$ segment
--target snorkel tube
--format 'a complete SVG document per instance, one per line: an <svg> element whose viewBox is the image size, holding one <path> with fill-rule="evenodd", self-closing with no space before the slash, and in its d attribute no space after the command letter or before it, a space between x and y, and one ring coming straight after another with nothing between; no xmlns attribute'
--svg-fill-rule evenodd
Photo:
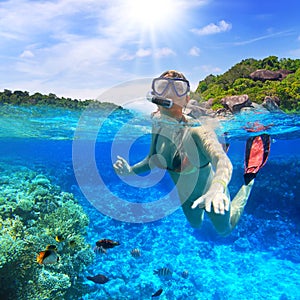
<svg viewBox="0 0 300 300"><path fill-rule="evenodd" d="M158 96L155 95L151 92L149 92L146 97L148 101L149 101L155 104L169 109L170 108L173 106L173 101L171 99Z"/></svg>

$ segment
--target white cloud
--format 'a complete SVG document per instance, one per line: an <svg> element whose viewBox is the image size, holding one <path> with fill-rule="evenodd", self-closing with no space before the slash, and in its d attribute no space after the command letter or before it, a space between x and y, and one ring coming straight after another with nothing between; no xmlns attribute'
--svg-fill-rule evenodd
<svg viewBox="0 0 300 300"><path fill-rule="evenodd" d="M33 58L34 56L33 52L29 50L24 50L22 54L21 53L20 58Z"/></svg>
<svg viewBox="0 0 300 300"><path fill-rule="evenodd" d="M182 0L178 0L176 3L178 7L180 7L182 9L187 9L197 7L204 6L210 3L212 1L210 0L188 0L190 1Z"/></svg>
<svg viewBox="0 0 300 300"><path fill-rule="evenodd" d="M292 35L292 32L290 31L282 31L280 32L276 32L262 36L256 37L251 39L238 42L233 43L233 45L237 46L241 46L254 43L259 41L277 37L284 36Z"/></svg>
<svg viewBox="0 0 300 300"><path fill-rule="evenodd" d="M52 92L58 95L69 96L63 91L67 91L74 96L72 90L83 93L89 90L98 90L106 86L134 77L137 68L130 69L125 61L155 59L172 57L176 55L175 50L168 47L162 47L158 39L154 42L151 35L147 36L139 26L133 26L125 11L121 9L123 0L58 0L54 1L16 0L1 1L0 12L0 56L3 61L0 67L0 81L5 88L21 89L30 91ZM208 0L193 0L189 1L179 0L174 0L174 5L178 5L180 13L186 9L207 4ZM151 73L155 67L145 70L141 67L138 71L145 74ZM140 49L131 51L132 45L140 44ZM178 21L183 22L184 17Z"/></svg>
<svg viewBox="0 0 300 300"><path fill-rule="evenodd" d="M147 57L151 55L152 54L152 50L150 49L140 49L136 52L136 56L139 57Z"/></svg>
<svg viewBox="0 0 300 300"><path fill-rule="evenodd" d="M137 58L142 58L146 57L153 56L156 58L166 57L171 56L175 56L176 54L173 50L167 47L163 47L165 48L149 49L151 48L143 49L144 48L139 49L133 54L124 53L120 56L120 60L125 60L123 61L129 60L127 61L133 60Z"/></svg>
<svg viewBox="0 0 300 300"><path fill-rule="evenodd" d="M189 50L189 55L194 56L200 56L201 51L200 50L198 47L195 46L193 47Z"/></svg>
<svg viewBox="0 0 300 300"><path fill-rule="evenodd" d="M232 26L231 24L223 20L222 20L216 24L212 23L199 29L191 29L192 32L198 35L208 35L215 34L228 31L231 30Z"/></svg>
<svg viewBox="0 0 300 300"><path fill-rule="evenodd" d="M123 53L119 56L119 60L122 61L130 61L135 59L136 58L135 54Z"/></svg>
<svg viewBox="0 0 300 300"><path fill-rule="evenodd" d="M154 52L154 56L157 58L165 57L170 56L175 56L176 54L173 50L167 47L163 47L165 48L156 49Z"/></svg>
<svg viewBox="0 0 300 300"><path fill-rule="evenodd" d="M221 68L212 66L210 65L202 65L201 68L203 72L213 74L219 73L223 70Z"/></svg>

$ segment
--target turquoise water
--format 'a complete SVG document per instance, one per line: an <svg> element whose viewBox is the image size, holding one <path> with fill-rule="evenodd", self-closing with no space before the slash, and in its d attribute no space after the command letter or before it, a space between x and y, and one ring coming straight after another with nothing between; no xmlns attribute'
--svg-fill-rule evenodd
<svg viewBox="0 0 300 300"><path fill-rule="evenodd" d="M151 295L161 288L163 289L160 299L300 299L300 246L299 242L300 188L300 117L294 115L274 114L249 116L241 115L230 121L221 122L222 131L229 132L230 147L228 154L233 162L234 170L229 192L234 195L242 184L244 147L249 134L243 128L250 121L258 121L265 125L272 125L266 132L272 136L271 153L268 162L259 174L241 221L229 237L224 238L218 237L207 218L200 230L191 229L180 208L160 219L151 222L133 223L121 213L112 218L111 213L125 209L117 206L114 201L120 199L129 203L146 203L176 197L172 192L174 188L167 174L159 172L125 182L115 175L112 166L117 154L128 155L131 164L141 159L148 153L151 125L150 118L128 111L86 113L46 107L24 107L0 106L0 168L13 176L20 170L29 169L45 176L64 191L73 193L90 218L86 239L93 249L97 240L105 238L119 241L121 245L108 250L106 254L97 254L91 264L77 276L82 279L84 291L79 299L151 299ZM81 186L75 147L78 140L93 147L95 168L101 178L100 184L91 195ZM99 285L85 279L87 275L103 274L110 279L106 284ZM172 276L157 276L153 271L165 267L172 269ZM93 182L93 173L90 168L86 174L83 168L84 177ZM129 252L137 247L140 251L141 257L133 257ZM94 208L92 196L98 195L101 205ZM81 153L84 160L89 161L88 153ZM156 177L162 178L157 182Z"/></svg>

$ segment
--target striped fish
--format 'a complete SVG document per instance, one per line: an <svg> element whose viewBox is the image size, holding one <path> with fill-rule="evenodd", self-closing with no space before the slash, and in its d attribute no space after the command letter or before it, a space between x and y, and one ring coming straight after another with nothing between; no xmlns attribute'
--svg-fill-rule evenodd
<svg viewBox="0 0 300 300"><path fill-rule="evenodd" d="M139 258L141 255L141 251L137 248L135 248L131 250L130 253L134 258Z"/></svg>
<svg viewBox="0 0 300 300"><path fill-rule="evenodd" d="M160 268L156 270L154 270L153 274L164 277L171 277L173 272L170 268L166 267L162 267L164 268Z"/></svg>

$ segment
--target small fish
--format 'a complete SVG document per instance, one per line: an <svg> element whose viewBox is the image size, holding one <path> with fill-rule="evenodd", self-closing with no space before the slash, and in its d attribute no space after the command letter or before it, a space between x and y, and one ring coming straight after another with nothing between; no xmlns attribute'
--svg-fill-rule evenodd
<svg viewBox="0 0 300 300"><path fill-rule="evenodd" d="M108 239L102 239L96 242L96 246L101 247L103 247L105 249L114 248L114 247L119 245L121 244L117 241L115 241Z"/></svg>
<svg viewBox="0 0 300 300"><path fill-rule="evenodd" d="M183 272L182 270L181 276L186 279L188 278L189 274L188 270L184 270Z"/></svg>
<svg viewBox="0 0 300 300"><path fill-rule="evenodd" d="M58 262L59 261L59 257L56 252L57 251L51 250L44 250L46 251L41 251L37 256L37 262L40 264L48 265L49 264L54 264Z"/></svg>
<svg viewBox="0 0 300 300"><path fill-rule="evenodd" d="M99 275L93 276L87 276L86 278L89 280L93 281L94 283L103 284L104 284L110 280L104 275L100 274Z"/></svg>
<svg viewBox="0 0 300 300"><path fill-rule="evenodd" d="M131 250L130 253L134 258L142 257L141 256L141 251L137 248L135 248Z"/></svg>
<svg viewBox="0 0 300 300"><path fill-rule="evenodd" d="M62 242L66 239L61 235L56 235L55 238L56 242Z"/></svg>
<svg viewBox="0 0 300 300"><path fill-rule="evenodd" d="M162 294L163 290L162 288L158 290L151 296L153 298L158 297Z"/></svg>
<svg viewBox="0 0 300 300"><path fill-rule="evenodd" d="M69 241L69 245L71 248L75 248L76 246L76 241L75 240L71 240Z"/></svg>
<svg viewBox="0 0 300 300"><path fill-rule="evenodd" d="M159 276L168 277L172 276L173 271L167 267L162 267L164 268L160 268L156 270L154 270L153 274L155 274Z"/></svg>
<svg viewBox="0 0 300 300"><path fill-rule="evenodd" d="M96 246L95 246L93 250L94 250L95 254L106 254L107 252L108 251L101 246L100 247Z"/></svg>

